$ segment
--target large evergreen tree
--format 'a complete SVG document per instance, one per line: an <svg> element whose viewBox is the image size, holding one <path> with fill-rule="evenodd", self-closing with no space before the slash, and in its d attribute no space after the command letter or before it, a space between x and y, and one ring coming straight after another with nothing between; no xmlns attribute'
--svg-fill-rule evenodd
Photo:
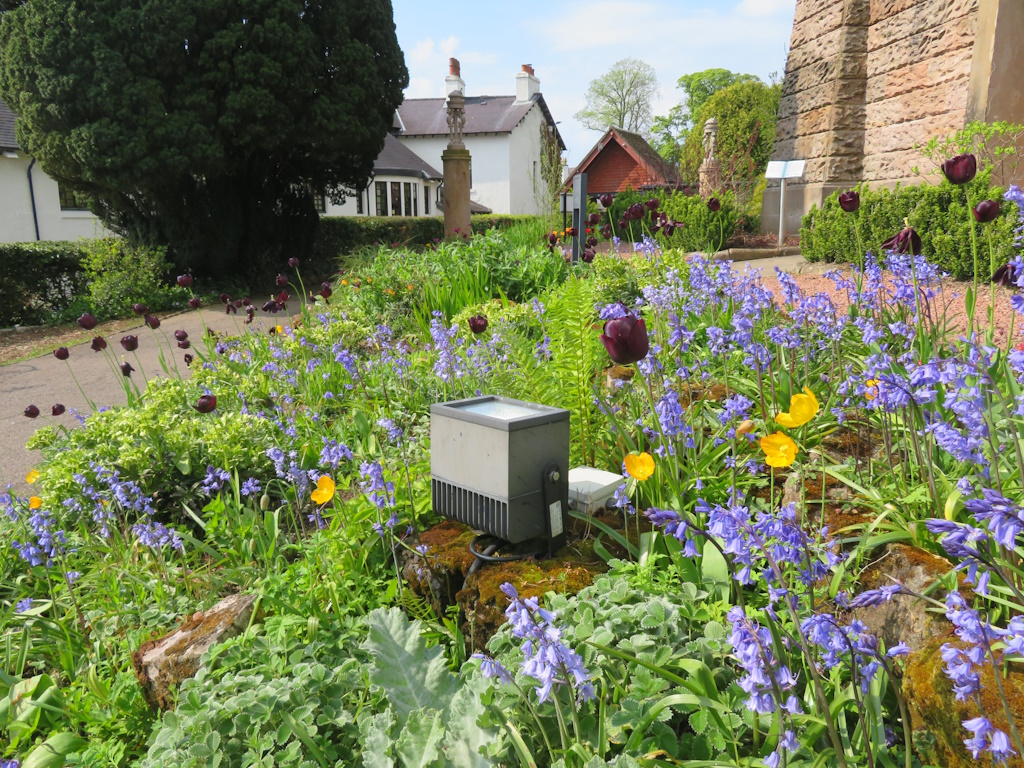
<svg viewBox="0 0 1024 768"><path fill-rule="evenodd" d="M0 30L0 93L18 117L17 140L51 177L87 195L93 210L116 231L142 242L167 243L178 263L207 273L261 265L272 259L309 253L317 221L314 192L337 197L366 183L409 78L397 40L390 0L28 0L3 14Z"/></svg>

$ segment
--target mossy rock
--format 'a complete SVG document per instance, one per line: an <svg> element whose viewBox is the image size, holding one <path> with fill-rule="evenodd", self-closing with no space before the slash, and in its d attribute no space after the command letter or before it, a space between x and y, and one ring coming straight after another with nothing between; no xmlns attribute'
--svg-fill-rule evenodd
<svg viewBox="0 0 1024 768"><path fill-rule="evenodd" d="M979 716L980 712L975 700L963 702L955 700L952 684L944 672L941 648L944 643L960 644L950 630L946 635L935 639L919 651L908 656L903 682L903 692L910 710L915 747L921 760L927 765L943 766L947 768L972 768L979 765L991 765L990 759L974 760L962 741L970 735L962 726L963 721ZM992 670L986 666L982 671L982 704L985 716L998 728L1009 734L1009 729ZM1016 724L1024 723L1024 672L1011 668L1010 674L1000 679ZM1014 768L1024 768L1024 760L1017 755L1004 765Z"/></svg>

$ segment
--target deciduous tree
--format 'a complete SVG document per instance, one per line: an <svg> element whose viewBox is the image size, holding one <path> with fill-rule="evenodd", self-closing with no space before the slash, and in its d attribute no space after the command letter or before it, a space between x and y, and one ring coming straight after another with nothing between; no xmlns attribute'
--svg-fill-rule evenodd
<svg viewBox="0 0 1024 768"><path fill-rule="evenodd" d="M169 244L175 261L198 271L221 272L309 251L318 221L313 195L324 192L336 199L366 183L409 78L396 37L391 0L29 0L4 13L0 25L0 93L18 117L17 140L51 177L86 195L91 208L114 230L143 243Z"/></svg>
<svg viewBox="0 0 1024 768"><path fill-rule="evenodd" d="M586 107L573 116L587 128L603 132L612 126L639 133L647 133L652 117L652 103L659 93L658 81L654 68L642 60L628 58L616 62L607 73L591 82L586 94Z"/></svg>

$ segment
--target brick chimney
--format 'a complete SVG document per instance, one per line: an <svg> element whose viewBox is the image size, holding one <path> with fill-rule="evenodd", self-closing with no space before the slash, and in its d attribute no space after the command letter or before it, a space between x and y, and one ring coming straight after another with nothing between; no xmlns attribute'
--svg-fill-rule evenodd
<svg viewBox="0 0 1024 768"><path fill-rule="evenodd" d="M445 79L445 91L446 99L452 92L457 91L465 95L465 83L461 78L459 61L455 58L449 58L449 74Z"/></svg>
<svg viewBox="0 0 1024 768"><path fill-rule="evenodd" d="M536 95L540 93L540 82L536 75L533 67L529 64L523 64L520 71L516 76L516 102L521 103L528 102Z"/></svg>

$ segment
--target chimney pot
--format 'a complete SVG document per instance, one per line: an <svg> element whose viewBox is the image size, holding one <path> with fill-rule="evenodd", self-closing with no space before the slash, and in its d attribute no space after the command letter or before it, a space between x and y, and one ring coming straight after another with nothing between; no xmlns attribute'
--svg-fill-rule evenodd
<svg viewBox="0 0 1024 768"><path fill-rule="evenodd" d="M522 64L522 71L531 75L535 75L535 71L531 64Z"/></svg>
<svg viewBox="0 0 1024 768"><path fill-rule="evenodd" d="M449 65L450 75L456 76L460 76L460 61L452 56L449 60Z"/></svg>

